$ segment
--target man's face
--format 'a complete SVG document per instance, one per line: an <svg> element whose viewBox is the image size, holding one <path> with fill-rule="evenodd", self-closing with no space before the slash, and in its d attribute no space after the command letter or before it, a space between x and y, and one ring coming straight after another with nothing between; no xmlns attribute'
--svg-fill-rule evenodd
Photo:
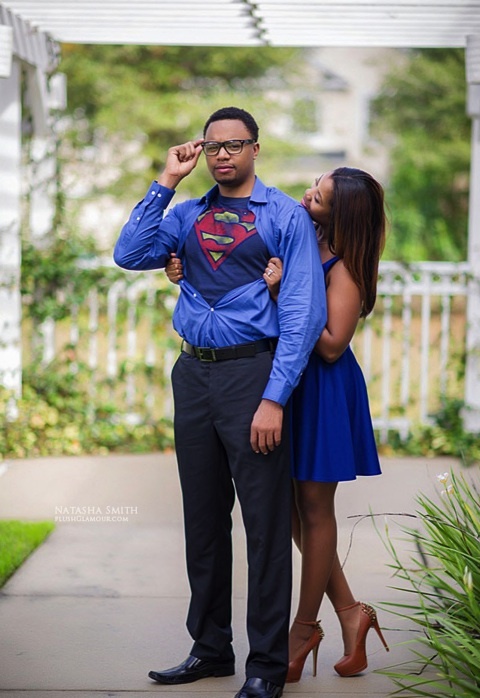
<svg viewBox="0 0 480 698"><path fill-rule="evenodd" d="M207 166L213 178L221 187L232 191L253 180L255 175L254 162L260 149L258 143L244 144L242 151L238 154L230 155L223 146L216 155L205 155ZM210 123L205 135L205 141L211 141L222 142L232 140L247 140L252 139L252 135L241 120L233 120L229 119Z"/></svg>

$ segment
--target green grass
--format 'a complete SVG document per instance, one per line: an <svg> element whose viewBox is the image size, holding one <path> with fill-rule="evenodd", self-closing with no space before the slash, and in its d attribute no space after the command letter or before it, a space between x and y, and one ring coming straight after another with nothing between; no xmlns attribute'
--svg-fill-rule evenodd
<svg viewBox="0 0 480 698"><path fill-rule="evenodd" d="M25 560L46 538L54 529L54 523L49 521L35 522L24 522L12 520L10 521L0 521L0 588L21 565Z"/></svg>

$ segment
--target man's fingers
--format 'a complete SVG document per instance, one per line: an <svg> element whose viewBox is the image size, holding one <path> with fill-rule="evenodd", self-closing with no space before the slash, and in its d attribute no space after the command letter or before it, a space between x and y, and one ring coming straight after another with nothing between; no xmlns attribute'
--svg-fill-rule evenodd
<svg viewBox="0 0 480 698"><path fill-rule="evenodd" d="M281 441L281 432L271 431L266 436L266 443L269 451L273 451L276 447L280 445Z"/></svg>
<svg viewBox="0 0 480 698"><path fill-rule="evenodd" d="M202 150L201 147L202 140L191 141L178 146L174 150L176 156L180 162L187 162L198 159Z"/></svg>
<svg viewBox="0 0 480 698"><path fill-rule="evenodd" d="M271 449L269 447L266 439L266 435L254 428L252 428L251 433L251 437L250 441L252 449L256 453L261 453L267 455Z"/></svg>
<svg viewBox="0 0 480 698"><path fill-rule="evenodd" d="M279 404L264 398L261 402L253 418L251 429L251 444L253 449L256 453L260 452L265 455L274 450L276 446L280 444L283 419L283 408Z"/></svg>
<svg viewBox="0 0 480 698"><path fill-rule="evenodd" d="M269 432L263 433L252 429L250 441L252 448L255 453L262 453L263 455L267 455L280 445L281 441L281 437L280 433L274 432Z"/></svg>
<svg viewBox="0 0 480 698"><path fill-rule="evenodd" d="M260 451L258 440L258 432L252 425L250 436L250 442L252 449L255 453L259 453Z"/></svg>

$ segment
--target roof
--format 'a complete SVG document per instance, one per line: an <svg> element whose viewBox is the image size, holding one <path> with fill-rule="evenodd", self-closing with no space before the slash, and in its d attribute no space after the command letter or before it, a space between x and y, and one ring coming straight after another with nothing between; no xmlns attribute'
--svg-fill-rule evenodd
<svg viewBox="0 0 480 698"><path fill-rule="evenodd" d="M480 34L480 0L167 0L47 0L3 0L0 4L17 15L32 28L46 33L57 42L177 45L244 45L300 46L465 47L467 35Z"/></svg>

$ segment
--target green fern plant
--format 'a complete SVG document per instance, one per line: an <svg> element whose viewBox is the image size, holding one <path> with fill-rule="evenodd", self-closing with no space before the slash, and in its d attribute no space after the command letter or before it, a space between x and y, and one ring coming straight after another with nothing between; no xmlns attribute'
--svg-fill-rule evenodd
<svg viewBox="0 0 480 698"><path fill-rule="evenodd" d="M417 497L419 508L417 516L423 526L418 530L407 526L401 530L414 542L417 551L405 565L387 532L385 543L393 560L390 566L394 571L396 579L405 582L405 586L395 588L404 592L405 601L383 603L389 611L413 622L420 632L411 640L412 662L407 665L394 666L380 672L389 676L398 688L390 695L401 696L440 696L451 698L469 698L480 697L480 499L478 485L474 483L475 471L469 483L464 477L446 473L438 476L444 488L438 504L422 494Z"/></svg>

